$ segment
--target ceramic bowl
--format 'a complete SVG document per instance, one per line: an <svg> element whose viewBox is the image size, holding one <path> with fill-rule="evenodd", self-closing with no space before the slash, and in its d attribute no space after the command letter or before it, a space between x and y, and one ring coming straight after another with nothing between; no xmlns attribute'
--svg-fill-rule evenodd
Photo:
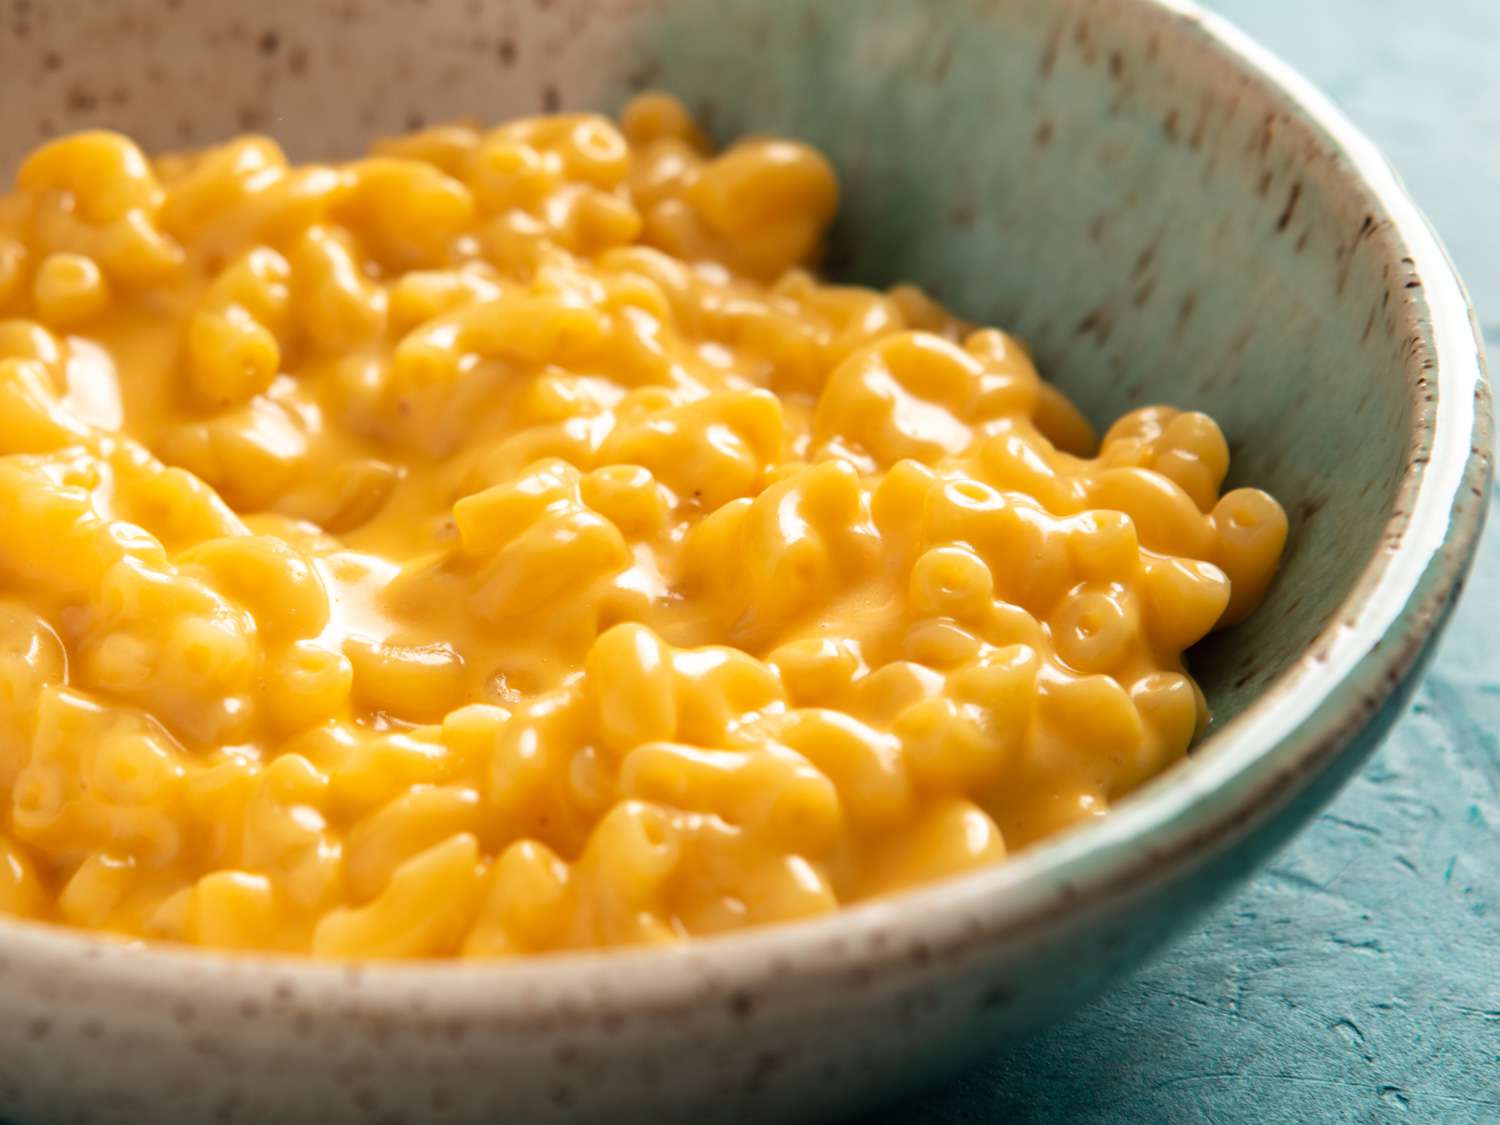
<svg viewBox="0 0 1500 1125"><path fill-rule="evenodd" d="M121 127L155 148L199 145L247 128L276 134L296 157L355 153L374 135L463 114L493 119L556 107L614 107L634 88L660 86L686 98L722 139L756 129L802 136L832 154L846 186L831 268L863 282L920 281L972 319L1003 324L1028 338L1042 367L1100 420L1151 400L1208 410L1231 435L1236 479L1270 488L1293 518L1284 571L1258 615L1194 653L1217 723L1195 753L1095 824L1056 838L999 867L813 922L703 942L681 951L567 956L504 965L334 965L132 947L39 926L0 922L0 1108L23 1122L822 1120L900 1093L1067 1012L1157 949L1299 828L1364 759L1399 712L1463 578L1479 530L1489 478L1489 413L1479 346L1462 287L1438 242L1382 158L1319 93L1237 32L1181 0L879 0L834 4L818 0L260 0L245 2L14 0L0 7L0 166L42 138L91 124Z"/></svg>

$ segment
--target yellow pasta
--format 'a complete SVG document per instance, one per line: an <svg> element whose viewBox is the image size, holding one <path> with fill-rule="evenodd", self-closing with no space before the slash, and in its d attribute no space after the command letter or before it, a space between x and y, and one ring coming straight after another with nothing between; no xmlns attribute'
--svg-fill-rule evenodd
<svg viewBox="0 0 1500 1125"><path fill-rule="evenodd" d="M56 139L28 157L0 211L0 911L139 937L336 957L509 957L582 947L657 943L808 916L990 863L1090 817L1180 757L1209 718L1181 654L1199 638L1252 612L1275 572L1288 527L1277 502L1253 488L1222 493L1229 447L1211 418L1156 405L1131 412L1100 440L1010 335L966 324L909 285L886 292L824 283L811 271L839 196L833 167L797 141L753 137L716 153L679 102L647 93L620 116L551 115L485 128L458 122L379 142L368 159L296 167L264 136L152 160L125 136L97 131Z"/></svg>

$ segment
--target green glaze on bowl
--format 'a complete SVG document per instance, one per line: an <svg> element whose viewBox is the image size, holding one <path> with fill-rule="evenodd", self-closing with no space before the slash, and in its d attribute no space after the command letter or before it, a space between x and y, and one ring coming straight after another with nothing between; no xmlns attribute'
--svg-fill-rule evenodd
<svg viewBox="0 0 1500 1125"><path fill-rule="evenodd" d="M1491 435L1482 357L1462 286L1431 231L1379 154L1313 89L1220 21L1166 0L552 0L532 6L478 0L30 3L13 2L0 25L1 164L61 129L114 124L157 148L199 144L249 127L275 133L296 156L353 152L374 134L466 113L493 119L540 108L609 106L648 84L683 95L724 139L752 130L792 133L823 147L840 167L846 195L829 268L859 281L919 281L967 315L1025 335L1045 372L1102 421L1148 401L1204 409L1225 425L1236 481L1270 488L1293 517L1285 569L1258 615L1193 653L1217 722L1195 753L1098 822L1036 847L1003 866L820 920L704 942L682 951L578 955L498 965L339 966L127 946L39 926L0 921L0 1107L26 1120L181 1121L815 1120L879 1101L1059 1016L1138 963L1292 834L1363 760L1400 710L1467 569L1485 508Z"/></svg>

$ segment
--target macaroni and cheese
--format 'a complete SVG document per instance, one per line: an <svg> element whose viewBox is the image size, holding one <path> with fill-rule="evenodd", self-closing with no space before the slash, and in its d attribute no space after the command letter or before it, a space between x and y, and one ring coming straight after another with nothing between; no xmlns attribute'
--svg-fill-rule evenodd
<svg viewBox="0 0 1500 1125"><path fill-rule="evenodd" d="M1253 609L1275 571L1288 524L1275 500L1251 488L1221 493L1229 450L1209 417L1155 405L1124 416L1101 440L1010 335L965 324L910 286L885 292L824 282L808 271L839 196L830 163L796 141L756 137L715 154L677 101L646 94L620 118L557 114L486 128L456 123L385 141L354 163L293 166L265 136L153 159L114 132L72 134L33 151L0 209L0 910L134 937L341 957L508 956L568 948L663 942L807 915L969 869L1092 816L1181 756L1208 719L1182 650Z"/></svg>

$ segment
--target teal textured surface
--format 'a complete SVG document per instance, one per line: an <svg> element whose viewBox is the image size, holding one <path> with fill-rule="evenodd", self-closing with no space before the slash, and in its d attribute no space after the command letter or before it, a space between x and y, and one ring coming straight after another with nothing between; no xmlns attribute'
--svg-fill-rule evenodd
<svg viewBox="0 0 1500 1125"><path fill-rule="evenodd" d="M1500 652L1493 629L1500 598L1500 520L1492 510L1488 535L1456 618L1412 706L1383 749L1317 822L1248 886L1154 964L1082 1012L947 1087L868 1118L866 1125L1054 1121L1500 1121ZM1444 239L1474 295L1492 357L1500 350L1500 156L1500 5L1490 0L1449 0L1418 6L1403 0L1221 0L1213 5L1317 82L1383 147Z"/></svg>

